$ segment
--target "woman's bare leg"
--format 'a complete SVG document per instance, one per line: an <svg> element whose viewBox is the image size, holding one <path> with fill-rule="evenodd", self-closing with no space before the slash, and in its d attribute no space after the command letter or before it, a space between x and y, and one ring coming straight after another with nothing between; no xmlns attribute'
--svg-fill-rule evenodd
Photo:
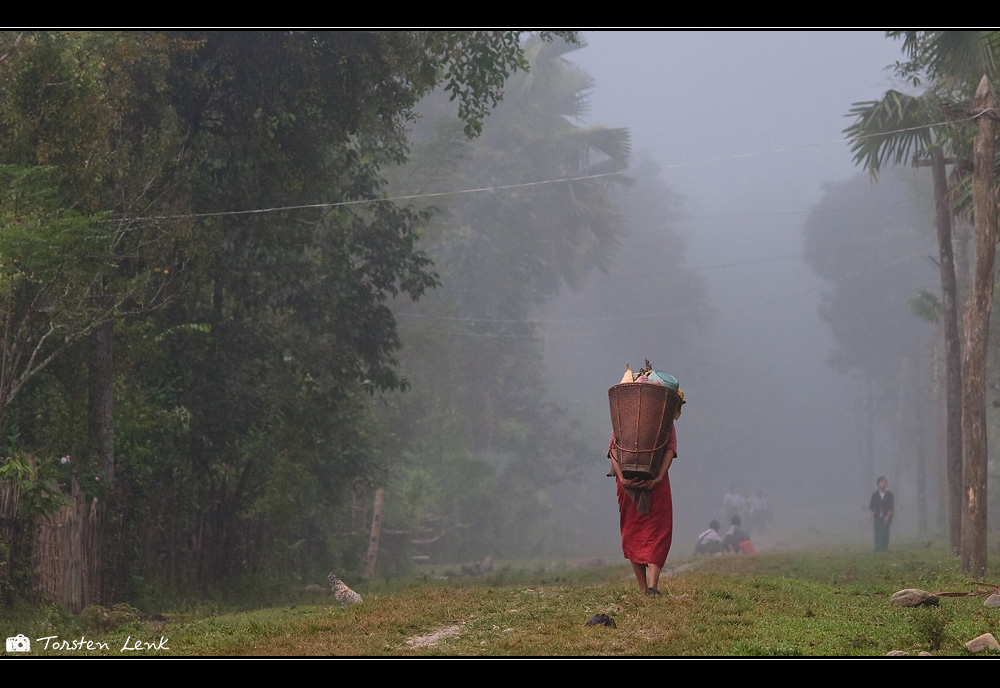
<svg viewBox="0 0 1000 688"><path fill-rule="evenodd" d="M658 589L658 582L661 572L661 568L653 564L647 564L645 567L646 584L647 588Z"/></svg>
<svg viewBox="0 0 1000 688"><path fill-rule="evenodd" d="M638 583L640 591L644 592L647 587L647 565L634 562L631 562L632 567Z"/></svg>

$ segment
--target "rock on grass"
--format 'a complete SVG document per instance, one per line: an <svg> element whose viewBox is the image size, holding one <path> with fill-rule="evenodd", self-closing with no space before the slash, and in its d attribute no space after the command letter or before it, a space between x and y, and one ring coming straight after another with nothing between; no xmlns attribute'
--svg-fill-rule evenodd
<svg viewBox="0 0 1000 688"><path fill-rule="evenodd" d="M985 633L969 641L965 645L968 650L975 653L985 650L1000 650L1000 644L991 633Z"/></svg>
<svg viewBox="0 0 1000 688"><path fill-rule="evenodd" d="M919 589L904 589L893 593L890 599L891 606L906 607L913 607L927 605L937 605L939 602L939 597L929 592Z"/></svg>

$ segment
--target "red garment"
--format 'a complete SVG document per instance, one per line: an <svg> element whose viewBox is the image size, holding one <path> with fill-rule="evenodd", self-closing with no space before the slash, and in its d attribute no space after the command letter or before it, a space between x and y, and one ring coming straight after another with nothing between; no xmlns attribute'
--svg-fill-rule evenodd
<svg viewBox="0 0 1000 688"><path fill-rule="evenodd" d="M653 564L661 568L665 563L672 541L672 503L669 477L669 473L660 484L652 490L650 512L646 514L639 514L633 501L616 478L623 552L626 559L632 562L642 564Z"/></svg>

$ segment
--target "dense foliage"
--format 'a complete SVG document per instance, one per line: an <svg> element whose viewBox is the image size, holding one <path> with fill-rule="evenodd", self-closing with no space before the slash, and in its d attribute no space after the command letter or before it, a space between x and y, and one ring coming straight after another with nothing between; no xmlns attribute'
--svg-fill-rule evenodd
<svg viewBox="0 0 1000 688"><path fill-rule="evenodd" d="M0 36L0 241L0 338L0 431L13 451L41 462L65 454L86 492L102 498L105 527L105 587L110 598L131 595L142 581L209 588L228 575L267 565L273 572L329 558L337 549L338 513L359 480L384 469L361 422L373 393L404 386L393 365L398 342L390 297L417 298L438 281L416 240L430 213L383 201L385 167L405 161L416 102L439 84L456 101L466 134L478 132L511 74L527 65L518 32L148 32L6 32Z"/></svg>

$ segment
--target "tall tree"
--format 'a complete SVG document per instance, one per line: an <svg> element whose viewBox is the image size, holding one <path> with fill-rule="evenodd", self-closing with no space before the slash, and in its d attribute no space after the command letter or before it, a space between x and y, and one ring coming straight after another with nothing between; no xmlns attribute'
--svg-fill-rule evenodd
<svg viewBox="0 0 1000 688"><path fill-rule="evenodd" d="M996 145L997 96L988 78L984 74L976 91L974 114L978 121L973 156L973 191L975 226L977 239L974 282L965 307L965 339L963 393L963 484L966 500L963 508L961 557L963 570L978 576L985 574L987 562L987 469L988 463L986 421L986 366L988 337L994 288L994 269L997 238L997 192L994 173Z"/></svg>
<svg viewBox="0 0 1000 688"><path fill-rule="evenodd" d="M963 530L959 539L963 569L967 570L974 560L976 566L985 566L985 534L974 555L968 549L973 546L964 529L969 522L968 512L982 508L982 522L985 529L985 456L985 394L973 393L964 377L970 373L963 365L981 360L984 369L986 338L990 310L983 290L988 286L980 275L966 305L966 316L973 315L973 321L964 320L966 346L973 342L983 351L963 351L962 386L962 490L955 486L956 468L953 408L949 405L948 448L951 541L954 548L958 531ZM887 34L902 41L902 48L907 60L896 65L896 74L916 86L926 79L931 86L921 100L941 102L946 114L964 115L962 108L950 104L967 102L975 84L996 79L1000 50L1000 35L996 32L964 31L900 31ZM864 110L876 115L881 107L876 103L862 104L855 127L857 159L877 162L893 155L898 163L906 158L914 141L919 141L931 157L936 185L941 186L943 153L940 149L946 145L954 151L969 150L969 136L956 128L935 129L936 144L929 145L928 111L915 99L893 94L893 101L897 104L896 131L885 132L871 131L875 136L866 142L859 136L865 122ZM955 280L947 274L944 247L942 193L937 191L943 296L944 305L949 308L954 301L946 291ZM957 368L952 350L956 347L946 318L946 336L948 340L948 398L951 405L956 393L952 370ZM974 475L983 475L982 493L969 489L969 478ZM915 121L904 127L905 114L922 111L923 122ZM992 265L981 264L977 254L977 269L992 269ZM984 161L975 173L985 175ZM974 494L978 499L974 510L970 502ZM894 112L883 108L881 124L885 124L885 112ZM956 514L957 496L963 500ZM963 169L964 177L976 165ZM991 220L976 216L977 223ZM956 516L960 516L962 526L956 526ZM979 186L979 194L987 193L984 186ZM984 316L986 322L976 322Z"/></svg>
<svg viewBox="0 0 1000 688"><path fill-rule="evenodd" d="M855 103L849 113L857 118L845 131L853 141L854 160L876 179L884 164L919 163L924 160L930 161L935 201L935 224L938 243L938 260L941 290L941 316L945 341L946 425L946 461L948 481L949 539L953 551L957 554L960 544L962 493L962 404L961 349L958 327L958 298L952 234L952 211L950 207L946 169L946 147L951 148L955 137L938 133L929 124L940 120L941 104L937 94L931 89L918 98L891 89L878 101Z"/></svg>
<svg viewBox="0 0 1000 688"><path fill-rule="evenodd" d="M975 103L966 113L977 121L972 157L972 210L976 227L977 243L975 278L964 310L965 348L963 355L963 496L961 558L963 570L980 575L986 568L987 453L985 380L988 333L992 302L994 261L996 244L995 125L996 95L992 82L996 79L1000 52L1000 35L996 32L909 31L895 34L904 39L903 50L911 60L900 70L916 81L922 72L943 91L957 96L954 102L969 102L969 95L975 87Z"/></svg>
<svg viewBox="0 0 1000 688"><path fill-rule="evenodd" d="M86 336L101 330L91 371L95 381L127 368L131 376L95 390L92 417L107 429L109 389L130 396L114 415L135 424L112 443L131 451L108 451L109 435L95 431L91 444L104 453L105 474L129 485L117 516L121 553L140 542L160 544L175 557L187 554L185 578L209 585L237 564L260 556L274 533L315 532L355 477L368 471L369 443L358 421L370 392L401 386L392 362L398 339L388 300L395 295L419 296L436 283L427 257L414 243L427 214L384 201L384 169L405 160L416 101L439 85L456 100L466 135L477 133L487 112L500 100L507 77L527 65L520 31L150 32L6 32L0 39L0 162L14 182L8 187L0 252L12 275L9 314L31 318L30 332L22 335L11 325L1 377L28 384L9 355L24 351L20 365L65 361ZM143 445L170 435L174 452L155 456ZM111 322L117 351L130 358L109 366ZM163 518L176 526L171 532L148 525ZM0 410L16 400L0 388ZM78 389L81 371L68 366ZM141 465L136 456L152 456L152 465Z"/></svg>
<svg viewBox="0 0 1000 688"><path fill-rule="evenodd" d="M4 255L14 259L7 264L31 277L25 281L36 295L51 301L43 316L32 310L7 309L5 330L10 336L0 389L0 417L30 380L82 338L93 337L95 357L109 365L92 365L96 416L106 413L110 403L110 330L113 319L161 305L164 275L151 269L149 262L162 262L164 246L162 229L149 223L139 225L129 218L148 213L164 213L174 209L164 200L181 140L161 92L165 84L164 62L175 47L161 37L126 34L37 32L0 35L0 135L9 183L7 199L14 205L6 223ZM93 433L102 435L100 453L108 479L114 474L107 419ZM74 232L58 231L72 218L86 226ZM20 355L30 345L31 356Z"/></svg>

